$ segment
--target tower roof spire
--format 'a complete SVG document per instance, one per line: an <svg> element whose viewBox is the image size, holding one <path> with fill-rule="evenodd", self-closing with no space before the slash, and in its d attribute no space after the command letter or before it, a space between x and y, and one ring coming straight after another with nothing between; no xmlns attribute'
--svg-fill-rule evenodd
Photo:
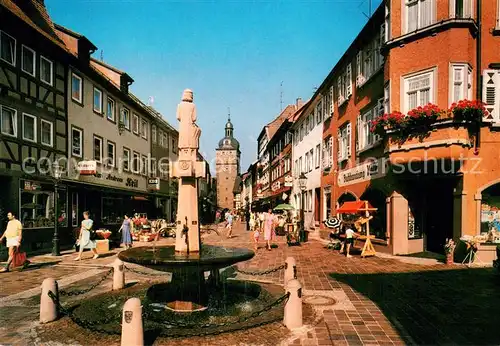
<svg viewBox="0 0 500 346"><path fill-rule="evenodd" d="M228 122L231 122L230 107L228 107Z"/></svg>

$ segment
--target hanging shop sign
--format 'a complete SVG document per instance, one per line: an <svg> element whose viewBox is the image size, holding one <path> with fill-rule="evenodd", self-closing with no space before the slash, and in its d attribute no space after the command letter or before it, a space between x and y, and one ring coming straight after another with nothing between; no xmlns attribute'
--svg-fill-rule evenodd
<svg viewBox="0 0 500 346"><path fill-rule="evenodd" d="M385 160L381 159L370 161L371 162L364 163L351 169L346 170L339 173L338 182L338 186L345 186L367 181L377 179L385 176L388 168L387 165L384 165Z"/></svg>
<svg viewBox="0 0 500 346"><path fill-rule="evenodd" d="M279 190L281 186L281 184L278 180L277 182L273 183L271 187L271 188L273 192Z"/></svg>
<svg viewBox="0 0 500 346"><path fill-rule="evenodd" d="M284 186L287 187L292 187L293 185L293 177L290 175L286 176L285 175L284 182Z"/></svg>
<svg viewBox="0 0 500 346"><path fill-rule="evenodd" d="M41 190L41 185L38 183L31 181L24 181L24 188L22 188L26 191L34 191Z"/></svg>
<svg viewBox="0 0 500 346"><path fill-rule="evenodd" d="M161 190L160 189L160 179L158 178L149 178L148 181L148 190L157 191Z"/></svg>
<svg viewBox="0 0 500 346"><path fill-rule="evenodd" d="M79 161L78 164L77 169L80 175L95 175L97 172L97 162L95 161Z"/></svg>

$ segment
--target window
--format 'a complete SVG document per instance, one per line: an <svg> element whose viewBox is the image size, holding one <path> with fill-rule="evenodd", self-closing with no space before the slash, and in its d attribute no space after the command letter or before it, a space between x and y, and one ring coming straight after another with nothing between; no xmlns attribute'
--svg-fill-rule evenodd
<svg viewBox="0 0 500 346"><path fill-rule="evenodd" d="M127 108L123 107L122 110L121 114L120 121L127 130L130 130L130 112Z"/></svg>
<svg viewBox="0 0 500 346"><path fill-rule="evenodd" d="M73 73L72 74L72 84L71 82L72 98L73 100L79 102L77 103L82 103L82 78L77 75Z"/></svg>
<svg viewBox="0 0 500 346"><path fill-rule="evenodd" d="M148 137L149 124L146 119L142 119L141 122L141 134L142 138L147 139Z"/></svg>
<svg viewBox="0 0 500 346"><path fill-rule="evenodd" d="M77 128L72 127L72 146L71 148L73 156L82 157L83 133L83 131Z"/></svg>
<svg viewBox="0 0 500 346"><path fill-rule="evenodd" d="M17 137L17 111L11 108L3 106L0 105L1 121L1 133L5 135L14 136L12 137Z"/></svg>
<svg viewBox="0 0 500 346"><path fill-rule="evenodd" d="M35 63L36 59L35 58L35 51L23 45L22 44L22 48L21 57L22 57L21 64L22 70L32 76L35 76L35 70L36 72Z"/></svg>
<svg viewBox="0 0 500 346"><path fill-rule="evenodd" d="M164 135L163 131L159 130L158 133L159 140L159 144L162 148L164 145Z"/></svg>
<svg viewBox="0 0 500 346"><path fill-rule="evenodd" d="M37 141L36 134L37 136L36 125L36 117L32 115L24 113L23 114L23 139L28 141L35 142Z"/></svg>
<svg viewBox="0 0 500 346"><path fill-rule="evenodd" d="M411 110L419 106L423 106L429 103L434 103L434 70L407 77L405 78L403 83L404 91L404 108L403 112L406 113Z"/></svg>
<svg viewBox="0 0 500 346"><path fill-rule="evenodd" d="M103 109L102 98L102 91L95 87L94 86L93 93L93 110L98 113L101 114L102 114Z"/></svg>
<svg viewBox="0 0 500 346"><path fill-rule="evenodd" d="M310 162L309 157L309 153L308 151L305 155L305 160L304 164L305 168L305 173L308 173L310 170L309 164Z"/></svg>
<svg viewBox="0 0 500 346"><path fill-rule="evenodd" d="M147 171L148 163L147 157L143 155L141 158L141 174L143 175L147 175Z"/></svg>
<svg viewBox="0 0 500 346"><path fill-rule="evenodd" d="M325 120L329 118L333 115L334 111L334 86L332 85L329 90L327 98L327 100L324 105L325 109L324 115L325 113L324 120Z"/></svg>
<svg viewBox="0 0 500 346"><path fill-rule="evenodd" d="M51 61L46 58L42 56L40 56L40 80L50 85L54 84L53 83L53 65L52 61Z"/></svg>
<svg viewBox="0 0 500 346"><path fill-rule="evenodd" d="M321 99L316 106L315 110L316 118L316 124L320 124L322 122L323 118L323 102ZM314 128L314 123L313 126Z"/></svg>
<svg viewBox="0 0 500 346"><path fill-rule="evenodd" d="M133 173L140 173L140 157L139 153L135 152L133 152L132 170Z"/></svg>
<svg viewBox="0 0 500 346"><path fill-rule="evenodd" d="M314 166L314 150L312 149L310 149L309 154L309 162L308 164L309 168L308 172L311 172L313 170Z"/></svg>
<svg viewBox="0 0 500 346"><path fill-rule="evenodd" d="M157 129L155 125L152 125L152 142L156 144L157 142Z"/></svg>
<svg viewBox="0 0 500 346"><path fill-rule="evenodd" d="M383 115L384 109L384 99L379 99L376 106L369 110L358 116L356 126L357 130L356 145L356 150L359 151L369 148L377 144L381 137L375 134L370 131L370 124L377 116Z"/></svg>
<svg viewBox="0 0 500 346"><path fill-rule="evenodd" d="M48 146L52 147L53 145L53 123L45 120L41 118L41 143Z"/></svg>
<svg viewBox="0 0 500 346"><path fill-rule="evenodd" d="M344 71L338 77L337 81L338 95L338 105L340 106L345 103L352 94L352 75L351 64L349 63L346 67Z"/></svg>
<svg viewBox="0 0 500 346"><path fill-rule="evenodd" d="M406 24L406 34L430 25L434 22L433 18L434 10L434 0L405 0Z"/></svg>
<svg viewBox="0 0 500 346"><path fill-rule="evenodd" d="M332 167L333 161L333 138L334 137L330 136L326 138L323 142L322 161L323 169L328 169Z"/></svg>
<svg viewBox="0 0 500 346"><path fill-rule="evenodd" d="M15 66L16 58L16 41L13 37L2 31L0 31L0 58L10 64Z"/></svg>
<svg viewBox="0 0 500 346"><path fill-rule="evenodd" d="M341 162L348 159L351 155L351 125L352 124L348 123L339 129L337 134L338 138L338 161Z"/></svg>
<svg viewBox="0 0 500 346"><path fill-rule="evenodd" d="M359 51L356 57L356 70L357 74L356 79L356 86L361 87L367 81L382 67L383 63L383 57L380 52L381 44L383 32L381 32L379 36L378 34L364 49Z"/></svg>
<svg viewBox="0 0 500 346"><path fill-rule="evenodd" d="M305 125L303 121L300 127L300 141L302 141L304 136L304 127Z"/></svg>
<svg viewBox="0 0 500 346"><path fill-rule="evenodd" d="M472 18L473 16L473 0L451 0L450 3L450 17L461 18Z"/></svg>
<svg viewBox="0 0 500 346"><path fill-rule="evenodd" d="M159 175L157 174L158 172L156 159L155 161L154 159L150 161L151 165L151 168L149 174L150 177L156 177Z"/></svg>
<svg viewBox="0 0 500 346"><path fill-rule="evenodd" d="M316 147L315 156L315 168L319 168L320 166L321 149L321 145L319 143Z"/></svg>
<svg viewBox="0 0 500 346"><path fill-rule="evenodd" d="M94 135L93 142L93 150L94 154L93 156L94 160L100 163L102 162L103 154L103 147L102 138L99 137Z"/></svg>
<svg viewBox="0 0 500 346"><path fill-rule="evenodd" d="M472 68L467 64L452 64L450 71L450 86L451 100L450 104L454 102L458 102L459 100L468 99L472 99Z"/></svg>
<svg viewBox="0 0 500 346"><path fill-rule="evenodd" d="M57 218L59 224L63 227L67 227L67 196L66 191L60 190L57 191L58 196L56 209L58 212L55 216L53 210L55 195L53 184L46 184L36 183L29 181L21 181L21 185L19 202L20 206L20 213L19 217L24 229L37 228L47 228L54 227L54 222Z"/></svg>
<svg viewBox="0 0 500 346"><path fill-rule="evenodd" d="M138 134L139 134L139 119L138 115L134 114L132 116L132 129L133 133Z"/></svg>
<svg viewBox="0 0 500 346"><path fill-rule="evenodd" d="M130 149L124 147L123 150L123 170L125 171L129 171L130 169Z"/></svg>
<svg viewBox="0 0 500 346"><path fill-rule="evenodd" d="M386 84L384 87L384 113L388 114L389 112L390 114L390 81L386 83Z"/></svg>
<svg viewBox="0 0 500 346"><path fill-rule="evenodd" d="M115 167L115 159L116 147L115 143L111 142L112 141L107 141L107 157L105 161L107 161L105 163L111 167Z"/></svg>
<svg viewBox="0 0 500 346"><path fill-rule="evenodd" d="M108 97L107 100L106 115L107 119L112 120L110 121L115 121L115 102L112 98Z"/></svg>
<svg viewBox="0 0 500 346"><path fill-rule="evenodd" d="M385 20L383 25L383 29L382 31L384 35L381 37L384 41L384 43L390 40L391 36L390 30L391 32L390 19L390 8L386 3L385 10Z"/></svg>

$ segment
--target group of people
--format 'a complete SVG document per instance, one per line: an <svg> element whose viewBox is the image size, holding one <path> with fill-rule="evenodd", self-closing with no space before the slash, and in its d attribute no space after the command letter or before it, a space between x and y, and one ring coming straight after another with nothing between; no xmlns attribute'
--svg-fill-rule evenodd
<svg viewBox="0 0 500 346"><path fill-rule="evenodd" d="M271 242L276 236L276 231L284 230L285 221L284 217L275 215L270 208L267 213L265 212L251 212L249 216L249 229L253 234L254 245L256 250L258 249L258 245L261 233L265 234L264 235L264 239L266 242L266 247L269 252L271 249Z"/></svg>

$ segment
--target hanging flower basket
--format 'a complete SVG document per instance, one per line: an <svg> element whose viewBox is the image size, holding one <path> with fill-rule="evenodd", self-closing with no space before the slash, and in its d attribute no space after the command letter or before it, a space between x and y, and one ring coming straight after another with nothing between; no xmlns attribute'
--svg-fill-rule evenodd
<svg viewBox="0 0 500 346"><path fill-rule="evenodd" d="M476 100L468 100L464 99L452 104L449 110L452 113L455 120L461 122L463 121L468 122L480 122L483 118L488 116L489 112L486 110L485 105L482 101Z"/></svg>

